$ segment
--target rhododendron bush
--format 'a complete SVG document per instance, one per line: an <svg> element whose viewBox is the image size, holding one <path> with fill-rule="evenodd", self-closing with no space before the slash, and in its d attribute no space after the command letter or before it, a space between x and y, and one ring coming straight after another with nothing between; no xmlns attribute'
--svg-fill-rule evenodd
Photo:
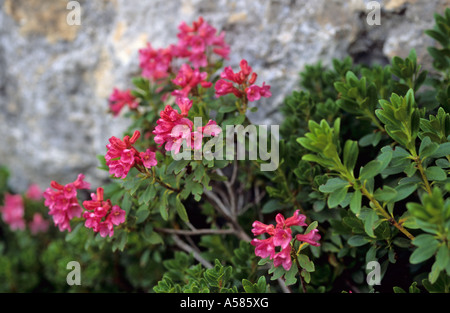
<svg viewBox="0 0 450 313"><path fill-rule="evenodd" d="M252 60L241 59L237 67L226 65L232 52L224 35L201 17L191 24L181 23L174 43L159 49L149 43L138 51L140 76L133 78L129 86L115 86L108 100L108 114L128 118L131 124L125 133L110 134L96 170L107 172L110 178L98 187L86 181L86 173L60 181L51 181L44 191L33 185L23 196L8 189L6 167L1 170L0 291L122 291L141 292L374 292L428 292L449 290L450 188L450 76L450 9L442 16L436 15L437 27L426 32L441 46L429 48L435 71L428 73L418 63L413 49L407 58L394 57L388 66L366 66L354 64L350 58L335 60L330 68L317 64L307 66L300 75L300 87L286 97L280 109L284 119L281 125L257 125L252 123L249 112L254 112L272 97L271 83L252 68ZM72 286L66 282L69 261L80 262L81 284Z"/></svg>

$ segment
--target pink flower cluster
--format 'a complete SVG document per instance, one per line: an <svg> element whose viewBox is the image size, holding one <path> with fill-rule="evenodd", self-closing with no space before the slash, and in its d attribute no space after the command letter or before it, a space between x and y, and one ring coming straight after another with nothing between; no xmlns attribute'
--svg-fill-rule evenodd
<svg viewBox="0 0 450 313"><path fill-rule="evenodd" d="M177 57L188 58L195 68L204 67L208 66L208 56L210 53L214 53L227 60L230 50L224 39L226 33L222 32L217 35L217 30L209 24L200 16L198 20L193 22L192 27L183 22L179 26L179 32L177 36L179 39L178 43L173 48L173 52Z"/></svg>
<svg viewBox="0 0 450 313"><path fill-rule="evenodd" d="M175 45L171 45L167 48L154 49L149 42L145 48L139 50L139 64L142 71L142 76L151 80L156 81L160 79L168 77L172 70L172 62L174 58L188 58L194 68L205 67L208 65L208 56L212 53L219 55L220 57L227 58L230 50L224 39L225 33L223 32L217 35L217 30L200 17L197 21L194 21L192 26L188 26L184 21L179 26L178 41Z"/></svg>
<svg viewBox="0 0 450 313"><path fill-rule="evenodd" d="M10 229L14 231L17 230L25 230L24 210L25 212L24 206L23 199L21 195L13 195L6 192L4 200L4 206L0 207L0 211L2 214L3 221L10 226Z"/></svg>
<svg viewBox="0 0 450 313"><path fill-rule="evenodd" d="M142 76L155 81L159 79L164 78L168 76L170 71L173 55L173 51L172 47L166 48L154 49L149 42L145 48L139 50L139 64L142 71Z"/></svg>
<svg viewBox="0 0 450 313"><path fill-rule="evenodd" d="M47 231L50 224L48 220L44 219L40 213L34 213L32 221L29 222L29 227L32 234L34 235L41 232L45 232Z"/></svg>
<svg viewBox="0 0 450 313"><path fill-rule="evenodd" d="M109 105L110 109L114 116L117 116L125 105L127 105L131 109L135 109L137 108L139 104L136 99L131 93L130 89L124 90L122 91L116 88L114 88L112 93L109 98Z"/></svg>
<svg viewBox="0 0 450 313"><path fill-rule="evenodd" d="M0 211L2 214L3 221L9 225L11 230L25 230L26 226L25 215L25 207L22 195L13 195L6 192L4 202L4 206L0 207ZM28 223L31 233L34 235L40 232L46 232L49 226L49 221L44 219L40 213L34 213L32 221ZM38 201L42 199L42 191L37 184L30 185L25 194L25 197L31 200Z"/></svg>
<svg viewBox="0 0 450 313"><path fill-rule="evenodd" d="M201 72L197 69L193 69L187 64L183 64L178 72L176 77L171 81L176 85L181 87L181 90L174 90L172 93L173 96L180 97L187 97L193 88L196 88L200 84L204 88L208 88L212 86L212 83L206 81L207 76L207 72Z"/></svg>
<svg viewBox="0 0 450 313"><path fill-rule="evenodd" d="M176 154L179 153L182 143L186 141L186 146L195 150L200 150L204 133L205 134L215 136L219 134L222 131L215 121L211 120L203 127L197 127L199 128L193 132L193 122L187 118L189 111L192 106L192 101L184 97L180 97L176 99L176 103L181 110L181 114L168 104L164 110L160 112L160 119L157 120L157 125L152 133L155 134L154 141L161 146L161 145L165 144L165 151L172 151Z"/></svg>
<svg viewBox="0 0 450 313"><path fill-rule="evenodd" d="M148 149L144 152L139 152L133 145L140 136L140 132L136 130L131 138L127 135L121 141L119 138L112 136L109 140L110 144L107 144L107 152L105 156L106 164L109 168L109 172L110 174L120 178L125 178L132 167L142 165L149 168L157 164L155 153Z"/></svg>
<svg viewBox="0 0 450 313"><path fill-rule="evenodd" d="M308 226L305 222L306 216L299 214L299 210L296 210L293 216L286 219L282 214L277 214L276 219L277 225L267 225L259 221L255 221L252 225L252 233L256 236L266 233L271 236L267 239L253 239L251 243L255 248L255 254L261 258L265 258L269 257L272 260L275 267L282 265L285 270L290 270L292 263L291 255L292 247L291 248L292 233L291 226ZM303 235L298 234L295 238L300 241L306 242L314 246L319 246L318 240L321 238L316 228L307 234ZM280 251L276 253L276 247L281 247Z"/></svg>
<svg viewBox="0 0 450 313"><path fill-rule="evenodd" d="M125 221L126 212L117 205L112 205L110 200L104 200L104 188L99 187L96 194L92 193L91 196L92 200L87 200L83 202L83 206L84 206L86 210L83 214L83 216L86 220L84 225L88 228L92 228L95 232L99 232L101 237L105 237L107 236L112 237L114 233L114 225L119 225Z"/></svg>
<svg viewBox="0 0 450 313"><path fill-rule="evenodd" d="M70 220L75 217L81 217L83 209L78 203L77 194L77 190L82 189L90 189L90 184L84 181L84 174L79 174L77 178L73 183L69 183L63 186L55 181L52 181L49 188L44 191L43 195L45 199L45 205L50 209L49 213L53 218L55 226L58 226L60 231L66 230L71 231Z"/></svg>
<svg viewBox="0 0 450 313"><path fill-rule="evenodd" d="M257 78L257 74L253 72L247 61L244 58L240 63L240 71L235 74L230 66L225 67L223 72L220 74L221 79L219 79L215 85L216 96L223 96L232 93L239 98L246 96L247 100L251 102L258 100L262 97L271 97L270 86L263 83L261 87L254 84Z"/></svg>

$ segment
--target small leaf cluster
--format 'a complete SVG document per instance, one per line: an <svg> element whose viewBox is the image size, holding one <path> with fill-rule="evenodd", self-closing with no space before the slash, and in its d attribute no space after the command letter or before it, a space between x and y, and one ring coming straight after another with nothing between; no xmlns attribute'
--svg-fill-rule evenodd
<svg viewBox="0 0 450 313"><path fill-rule="evenodd" d="M174 258L170 260L166 260L162 263L167 270L164 274L163 277L153 289L158 293L235 293L239 292L258 293L262 293L267 292L268 285L267 284L263 275L254 283L247 279L243 279L241 284L237 283L232 266L224 266L217 258L214 262L214 266L210 268L206 268L199 264L194 265L192 256L182 252L176 252Z"/></svg>
<svg viewBox="0 0 450 313"><path fill-rule="evenodd" d="M308 120L307 132L295 140L307 151L302 154L302 160L310 163L310 168L319 165L328 178L309 197L318 199L317 190L324 195L328 209L338 210L329 221L333 227L332 245L324 245L325 250L336 251L341 258L351 250L343 248L339 239L340 249L335 249L337 240L333 238L337 234L345 238L349 247L359 247L369 245L366 255L366 262L387 255L387 261L394 264L403 248L410 251L409 263L424 265L426 260L433 260L428 275L428 283L433 284L443 275L449 275L449 236L448 195L450 146L448 123L449 113L445 104L448 85L444 74L440 80L433 79L418 65L416 55L413 49L407 58L393 57L391 64L382 68L378 66L350 69L343 76L333 84L339 94L336 103L345 115L329 120L323 118L319 121ZM341 118L358 130L358 135L351 129L341 127ZM421 85L429 85L429 90L420 93ZM437 17L441 27L445 18ZM435 104L429 104L431 94ZM299 164L298 171L307 167ZM302 105L297 110L305 111ZM385 263L383 274L389 263Z"/></svg>

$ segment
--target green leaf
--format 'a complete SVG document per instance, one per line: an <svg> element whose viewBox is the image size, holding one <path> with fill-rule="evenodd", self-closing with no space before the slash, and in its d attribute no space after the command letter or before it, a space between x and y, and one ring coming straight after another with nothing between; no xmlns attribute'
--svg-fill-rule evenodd
<svg viewBox="0 0 450 313"><path fill-rule="evenodd" d="M404 183L406 184L401 184L395 188L395 189L397 193L396 198L394 199L394 203L395 202L402 200L406 198L410 195L415 191L417 190L418 186L418 184L416 183Z"/></svg>
<svg viewBox="0 0 450 313"><path fill-rule="evenodd" d="M305 283L308 283L306 284L310 283L311 279L311 275L310 272L306 271L307 270L302 270L301 273L301 275L304 279Z"/></svg>
<svg viewBox="0 0 450 313"><path fill-rule="evenodd" d="M137 211L136 213L137 221L136 219L136 224L138 224L143 222L146 220L150 213L150 211L147 204L143 204Z"/></svg>
<svg viewBox="0 0 450 313"><path fill-rule="evenodd" d="M168 204L167 200L168 196L168 192L166 191L165 191L162 196L159 203L159 210L162 218L166 221L167 221L169 216L168 213Z"/></svg>
<svg viewBox="0 0 450 313"><path fill-rule="evenodd" d="M403 289L399 287L395 286L393 288L394 293L405 293L407 292Z"/></svg>
<svg viewBox="0 0 450 313"><path fill-rule="evenodd" d="M285 282L286 286L292 285L296 283L297 281L296 274L298 273L298 269L297 266L291 266L291 268L286 272L284 278L285 276Z"/></svg>
<svg viewBox="0 0 450 313"><path fill-rule="evenodd" d="M408 290L409 290L409 293L420 293L420 289L417 286L417 282L413 282L410 286Z"/></svg>
<svg viewBox="0 0 450 313"><path fill-rule="evenodd" d="M244 122L246 117L245 114L239 114L239 115L232 117L229 118L223 121L221 126L224 127L228 125L240 125Z"/></svg>
<svg viewBox="0 0 450 313"><path fill-rule="evenodd" d="M441 181L446 180L447 176L445 171L441 168L437 166L431 166L426 169L425 172L426 175L428 180L437 181Z"/></svg>
<svg viewBox="0 0 450 313"><path fill-rule="evenodd" d="M161 236L156 232L152 231L151 233L147 235L143 234L144 238L148 243L153 244L163 244L164 242Z"/></svg>
<svg viewBox="0 0 450 313"><path fill-rule="evenodd" d="M360 173L359 179L362 181L366 180L375 176L381 172L382 168L382 164L380 161L376 160L371 160L373 161L368 162L365 166L361 168Z"/></svg>
<svg viewBox="0 0 450 313"><path fill-rule="evenodd" d="M352 196L350 203L350 207L351 211L355 214L357 214L360 212L361 208L362 195L360 190L358 189L357 191L356 189Z"/></svg>
<svg viewBox="0 0 450 313"><path fill-rule="evenodd" d="M347 216L349 217L344 217L343 220L344 224L350 227L351 228L353 233L364 233L364 226L361 220L356 217L352 216Z"/></svg>
<svg viewBox="0 0 450 313"><path fill-rule="evenodd" d="M304 233L307 234L318 227L318 223L319 222L315 221L311 223L307 228Z"/></svg>
<svg viewBox="0 0 450 313"><path fill-rule="evenodd" d="M447 142L440 144L438 148L430 157L437 158L444 157L450 155L450 142Z"/></svg>
<svg viewBox="0 0 450 313"><path fill-rule="evenodd" d="M83 225L83 223L78 223L73 230L66 235L65 240L68 242L72 240L76 237Z"/></svg>
<svg viewBox="0 0 450 313"><path fill-rule="evenodd" d="M319 190L324 193L331 193L337 190L339 190L349 185L350 184L346 181L340 178L332 178L328 180L325 185L323 185L319 186Z"/></svg>
<svg viewBox="0 0 450 313"><path fill-rule="evenodd" d="M189 222L189 220L185 207L179 198L179 196L177 196L175 202L176 206L176 210L181 219L186 222Z"/></svg>
<svg viewBox="0 0 450 313"><path fill-rule="evenodd" d="M436 143L431 141L431 140L428 136L424 138L423 137L419 150L419 156L423 159L430 156L434 154L439 147L440 146Z"/></svg>
<svg viewBox="0 0 450 313"><path fill-rule="evenodd" d="M277 266L279 267L273 267L267 272L270 274L272 274L271 280L275 280L283 276L286 272L282 266Z"/></svg>
<svg viewBox="0 0 450 313"><path fill-rule="evenodd" d="M282 205L278 199L270 199L263 205L262 210L261 212L265 214L273 212L277 210L279 210Z"/></svg>
<svg viewBox="0 0 450 313"><path fill-rule="evenodd" d="M435 263L438 268L442 270L445 269L450 261L450 252L446 245L445 244L441 244L436 255L436 259Z"/></svg>
<svg viewBox="0 0 450 313"><path fill-rule="evenodd" d="M261 276L258 280L256 286L257 284L256 292L259 293L265 293L267 291L267 287L266 278L263 276Z"/></svg>
<svg viewBox="0 0 450 313"><path fill-rule="evenodd" d="M221 106L218 111L218 112L223 113L227 113L232 112L237 110L237 109L236 105L230 105L226 106Z"/></svg>
<svg viewBox="0 0 450 313"><path fill-rule="evenodd" d="M369 236L374 238L375 236L374 234L375 224L378 220L379 219L378 216L374 210L371 210L367 215L365 218L364 223L364 228L366 232Z"/></svg>
<svg viewBox="0 0 450 313"><path fill-rule="evenodd" d="M120 230L116 232L115 237L116 237L113 243L112 250L114 251L118 249L119 251L123 251L128 240L128 234L127 232L123 230Z"/></svg>
<svg viewBox="0 0 450 313"><path fill-rule="evenodd" d="M343 156L344 166L351 172L352 172L355 166L358 156L359 151L358 147L358 143L356 141L348 140L345 143L345 144L343 152Z"/></svg>
<svg viewBox="0 0 450 313"><path fill-rule="evenodd" d="M171 173L172 171L176 174L178 174L189 164L191 160L172 160L172 161L168 167L167 170L168 173Z"/></svg>
<svg viewBox="0 0 450 313"><path fill-rule="evenodd" d="M436 40L444 46L448 44L449 40L448 36L437 30L429 29L430 30L425 30L424 33Z"/></svg>
<svg viewBox="0 0 450 313"><path fill-rule="evenodd" d="M436 252L438 248L439 244L438 240L435 239L434 236L427 234L423 234L416 237L412 242L415 245L419 247L411 254L410 259L410 264L417 264L425 261L432 257Z"/></svg>
<svg viewBox="0 0 450 313"><path fill-rule="evenodd" d="M365 135L364 136L360 138L359 143L360 146L363 147L371 145L375 147L380 141L382 137L381 134L381 132L375 132L377 133L372 133Z"/></svg>
<svg viewBox="0 0 450 313"><path fill-rule="evenodd" d="M245 279L242 280L242 285L245 292L248 293L255 293L254 283L253 285L249 280Z"/></svg>
<svg viewBox="0 0 450 313"><path fill-rule="evenodd" d="M438 267L436 262L432 265L431 270L430 274L429 272L428 278L430 282L431 283L435 283L439 277L440 273L443 270Z"/></svg>
<svg viewBox="0 0 450 313"><path fill-rule="evenodd" d="M357 247L362 246L370 242L367 239L360 235L354 235L348 239L348 244L352 246Z"/></svg>
<svg viewBox="0 0 450 313"><path fill-rule="evenodd" d="M299 254L297 258L300 266L304 269L309 272L313 272L315 271L315 267L313 262L311 261L307 255L303 254Z"/></svg>
<svg viewBox="0 0 450 313"><path fill-rule="evenodd" d="M374 196L376 200L384 202L389 202L393 200L397 197L397 191L393 188L390 187L386 185L387 186L383 186L383 189L380 188L375 191Z"/></svg>
<svg viewBox="0 0 450 313"><path fill-rule="evenodd" d="M377 158L377 160L381 163L381 167L378 172L382 172L389 164L392 159L393 155L393 153L392 149L389 148L391 147L385 147L381 149L382 151L382 152Z"/></svg>
<svg viewBox="0 0 450 313"><path fill-rule="evenodd" d="M333 208L335 207L345 200L347 194L348 188L346 185L345 187L338 189L332 192L329 196L327 202L329 208Z"/></svg>
<svg viewBox="0 0 450 313"><path fill-rule="evenodd" d="M148 202L154 198L156 194L156 190L154 185L150 183L144 192L140 197L139 200L139 204L144 204L142 203L148 204Z"/></svg>
<svg viewBox="0 0 450 313"><path fill-rule="evenodd" d="M132 205L132 199L131 195L127 192L125 192L123 198L122 203L120 207L128 213Z"/></svg>

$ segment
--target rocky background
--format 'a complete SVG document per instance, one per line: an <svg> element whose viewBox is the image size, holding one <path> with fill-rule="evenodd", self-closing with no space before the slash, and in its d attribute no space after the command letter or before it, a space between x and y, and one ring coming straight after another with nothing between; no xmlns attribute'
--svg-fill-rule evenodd
<svg viewBox="0 0 450 313"><path fill-rule="evenodd" d="M406 57L412 47L416 49L420 63L431 69L430 60L426 54L426 47L435 43L422 32L434 25L434 12L442 13L450 4L450 0L381 0L381 25L367 25L367 0L163 0L140 1L136 0L114 0L78 1L81 8L81 25L68 25L66 18L71 11L67 9L68 0L0 0L0 165L7 165L12 173L11 187L17 192L22 192L31 183L37 183L45 189L52 179L64 184L73 181L78 173L85 173L94 186L96 181L105 177L106 173L97 169L97 154L104 154L108 137L121 136L127 121L107 114L107 98L114 87L127 88L131 86L130 78L139 74L137 51L149 41L155 47L164 47L176 41L177 27L182 20L190 24L200 16L218 29L226 31L226 39L232 49L230 60L226 64L236 68L241 58L246 58L261 80L271 85L273 97L260 102L260 110L250 118L258 124L275 124L279 122L278 108L284 97L297 87L299 71L306 65L322 60L323 64L329 64L333 58L341 58L350 54L356 62L386 64L395 55Z"/></svg>

